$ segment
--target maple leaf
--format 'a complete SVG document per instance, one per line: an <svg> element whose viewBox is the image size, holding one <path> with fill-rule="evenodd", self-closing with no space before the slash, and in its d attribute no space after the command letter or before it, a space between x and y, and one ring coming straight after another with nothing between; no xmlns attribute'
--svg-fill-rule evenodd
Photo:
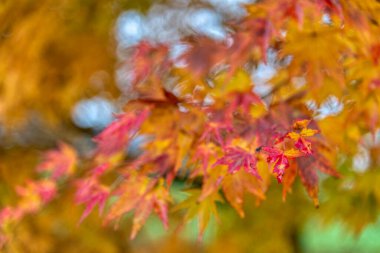
<svg viewBox="0 0 380 253"><path fill-rule="evenodd" d="M84 179L78 180L76 183L77 189L75 197L75 202L78 204L83 204L86 206L84 211L79 221L80 224L91 212L97 204L99 207L99 214L102 215L107 200L110 194L110 190L107 186L103 185L99 182L99 177L104 174L105 171L109 168L109 164L103 164L96 167L91 171L90 176Z"/></svg>
<svg viewBox="0 0 380 253"><path fill-rule="evenodd" d="M146 220L153 211L157 214L163 223L166 229L168 226L168 204L171 200L169 193L164 184L164 179L150 179L141 175L137 175L136 173L132 172L125 180L115 192L114 195L119 197L115 204L112 205L106 218L106 222L119 219L123 215L128 212L134 210L133 226L130 238L133 239L144 224Z"/></svg>
<svg viewBox="0 0 380 253"><path fill-rule="evenodd" d="M171 199L168 191L163 185L163 181L162 179L158 186L150 192L144 195L139 202L135 208L133 222L133 226L130 238L133 239L135 238L138 232L144 224L146 220L150 215L153 210L159 217L163 224L165 229L169 228L168 227L168 203Z"/></svg>
<svg viewBox="0 0 380 253"><path fill-rule="evenodd" d="M224 155L223 157L218 159L213 165L213 167L217 166L218 165L227 165L228 167L228 172L232 174L236 173L236 172L242 168L247 172L253 175L259 179L261 179L261 178L257 171L256 164L257 161L255 155L254 155L247 151L239 147L237 147L229 146L225 148Z"/></svg>
<svg viewBox="0 0 380 253"><path fill-rule="evenodd" d="M26 213L31 213L37 211L42 205L47 203L51 201L56 195L57 189L55 181L47 179L45 180L36 181L30 180L26 181L25 185L20 185L16 187L16 192L21 198L17 206L21 210Z"/></svg>
<svg viewBox="0 0 380 253"><path fill-rule="evenodd" d="M155 71L168 69L171 63L168 57L169 49L167 45L160 44L156 45L151 44L147 41L143 41L133 48L133 53L129 64L132 65L132 70L133 78L132 83L135 84L142 81L146 78L150 76Z"/></svg>
<svg viewBox="0 0 380 253"><path fill-rule="evenodd" d="M64 143L59 143L58 150L48 151L44 156L44 160L37 168L37 172L48 172L53 180L56 180L68 176L72 175L74 173L74 169L77 157L75 150L70 146Z"/></svg>
<svg viewBox="0 0 380 253"><path fill-rule="evenodd" d="M200 142L205 141L205 142L216 141L219 145L224 146L226 144L224 139L223 136L224 133L230 133L234 130L230 124L221 122L208 122L205 127L203 132L200 138L199 139Z"/></svg>
<svg viewBox="0 0 380 253"><path fill-rule="evenodd" d="M198 222L198 238L201 239L203 235L205 230L207 227L212 214L217 218L218 216L216 202L223 202L223 200L219 193L215 192L211 194L206 197L201 201L199 201L200 197L202 193L199 189L192 189L185 192L189 194L188 198L181 202L176 205L173 209L173 211L187 210L184 218L185 222L189 221L197 216Z"/></svg>
<svg viewBox="0 0 380 253"><path fill-rule="evenodd" d="M185 52L180 58L180 60L183 60L187 63L186 68L192 73L195 78L200 79L206 76L214 67L223 62L225 56L224 52L227 50L227 46L220 42L204 37L200 37L196 38L190 38L191 44L190 49Z"/></svg>
<svg viewBox="0 0 380 253"><path fill-rule="evenodd" d="M262 181L256 178L251 176L248 172L240 170L236 173L232 175L230 174L225 176L221 184L224 194L227 200L231 205L238 213L241 218L245 216L243 208L244 195L246 191L256 196L260 200L265 200L264 190L262 186Z"/></svg>
<svg viewBox="0 0 380 253"><path fill-rule="evenodd" d="M282 196L282 200L285 202L288 191L290 194L292 191L292 186L294 182L297 175L297 166L293 163L292 162L284 175L282 182L283 187Z"/></svg>
<svg viewBox="0 0 380 253"><path fill-rule="evenodd" d="M198 145L194 154L191 160L195 162L199 161L201 165L199 168L202 170L196 169L192 172L190 177L194 177L202 173L205 175L207 174L207 169L209 166L211 158L215 156L216 152L214 144L210 143L205 144L201 143L203 144Z"/></svg>
<svg viewBox="0 0 380 253"><path fill-rule="evenodd" d="M270 22L267 18L255 17L248 19L244 20L240 25L241 26L240 30L233 35L232 38L233 43L228 49L226 54L229 60L231 67L230 73L234 73L236 69L244 64L253 54L255 49L259 49L261 58L265 62L267 58L267 51L269 47L269 43L272 38L273 30Z"/></svg>
<svg viewBox="0 0 380 253"><path fill-rule="evenodd" d="M149 111L147 108L139 112L130 112L122 114L117 116L117 119L113 122L105 129L98 135L93 140L98 144L97 151L98 154L111 155L124 149L128 143L132 135L135 134L146 118L148 117Z"/></svg>
<svg viewBox="0 0 380 253"><path fill-rule="evenodd" d="M133 212L132 238L136 237L150 215L157 214L166 228L168 227L169 189L174 179L197 188L188 192L190 196L176 208L185 210L184 219L198 218L200 236L203 234L212 216L217 214L216 203L222 200L221 194L240 216L244 216L243 200L247 193L253 195L257 203L264 199L274 174L282 185L283 201L291 191L297 174L316 207L318 203L318 172L340 178L333 165L344 163L343 170L350 176L339 188L325 181L329 201L336 202L336 210L326 208L325 218L341 216L349 223L355 223L355 229L361 229L369 222L376 220L380 202L379 180L374 169L380 164L376 133L380 126L380 85L379 0L260 0L246 6L249 14L236 20L226 16L227 11L221 10L222 23L227 38L217 41L196 34L186 38L187 28L180 32L178 41L163 43L144 41L124 52L124 45L119 43L124 64L117 73L126 89L119 101L125 101L124 113L95 138L97 148L91 157L83 157L80 163L83 167L105 161L112 164L112 175L108 164L102 164L86 174L79 174L75 199L84 209L80 222L98 207L100 214L112 197L105 221L117 221L128 212ZM33 21L54 19L37 18L36 13L51 14L41 11L26 15L23 10L35 10L10 0L0 15L7 20L6 34L10 28L11 36L2 36L0 47L3 62L0 66L0 78L2 84L0 95L0 120L2 125L12 113L18 118L35 119L20 114L20 104L32 105L26 111L44 108L40 102L52 100L50 96L41 96L37 84L55 81L65 92L49 92L53 97L61 93L65 104L57 103L59 108L70 108L80 94L99 92L106 94L114 89L112 85L105 85L108 68L92 62L75 61L75 66L66 67L67 59L76 57L58 57L75 48L76 55L81 55L83 41L91 41L89 45L95 53L100 52L91 37L81 36L81 42L57 43L57 25L35 31L55 35L48 39L23 39L28 33L35 35ZM72 180L76 155L74 150L61 143L57 150L47 152L37 170L47 176L47 180L30 180L16 188L18 198L13 206L7 206L0 211L0 249L7 239L2 233L25 216L35 213L56 196L57 185L64 187L65 179ZM353 155L362 147L368 154L368 167L359 174L350 170ZM329 97L336 97L342 112L324 119L322 113L329 103ZM75 93L67 82L81 84L88 82L90 75L91 91ZM144 140L134 139L139 149L123 159L132 138L140 133ZM22 134L4 135L6 153L9 140L23 145ZM177 43L189 49L178 58L173 60L170 55ZM291 231L297 231L302 219L289 219L278 227L291 225ZM225 251L247 252L246 248L228 248L231 244L227 242ZM294 208L284 207L280 215L294 214ZM161 6L142 19L146 20L161 12ZM120 175L109 187L102 180L110 180L114 174ZM373 137L370 148L364 145L369 134ZM62 65L58 68L49 69L45 62ZM74 70L83 77L77 80L68 70ZM267 72L274 76L269 80L259 77ZM63 138L77 138L77 134L64 134ZM241 247L235 237L231 239L233 246ZM263 208L275 208L277 203L271 202ZM26 20L17 21L17 12ZM91 3L91 14L98 6ZM333 190L337 190L339 196L334 199ZM354 206L364 206L359 213ZM317 135L320 126L324 135ZM48 52L49 60L41 56ZM28 81L24 88L20 89L24 81ZM170 12L182 7L176 5ZM252 80L258 78L255 88ZM266 159L261 159L261 149ZM73 8L61 8L63 12ZM231 236L241 236L240 232Z"/></svg>
<svg viewBox="0 0 380 253"><path fill-rule="evenodd" d="M318 179L317 170L318 170L326 174L328 174L337 178L341 177L340 173L335 170L323 156L319 155L312 155L314 156L303 157L297 160L299 170L299 174L302 182L306 189L309 195L313 200L315 206L317 207L319 206L318 193Z"/></svg>
<svg viewBox="0 0 380 253"><path fill-rule="evenodd" d="M297 142L295 143L295 147L303 153L306 154L312 154L311 143L312 142L307 141L303 138L299 138Z"/></svg>
<svg viewBox="0 0 380 253"><path fill-rule="evenodd" d="M80 218L79 223L81 223L91 212L97 204L99 207L99 214L102 214L107 200L109 196L109 191L108 187L100 184L94 180L87 180L85 181L81 181L77 183L78 190L76 194L75 200L77 204L85 204L86 206L84 212Z"/></svg>
<svg viewBox="0 0 380 253"><path fill-rule="evenodd" d="M262 150L268 155L267 158L267 162L270 163L274 163L274 167L273 172L277 174L277 179L280 184L281 182L286 169L289 167L289 159L303 156L303 154L298 151L293 149L287 150L285 150L285 151L275 147L263 147Z"/></svg>
<svg viewBox="0 0 380 253"><path fill-rule="evenodd" d="M300 130L300 132L290 132L285 136L296 141L295 146L295 147L303 153L307 155L308 155L312 154L311 143L311 142L306 140L305 137L311 137L318 133L319 133L319 131L314 129L311 129L307 128L307 127L310 122L310 120L299 120L301 121L297 121L293 124L293 128L297 130Z"/></svg>
<svg viewBox="0 0 380 253"><path fill-rule="evenodd" d="M302 183L305 187L309 196L311 197L313 201L315 206L317 207L319 206L318 193L318 177L315 169L313 166L313 160L310 158L302 158L304 159L300 159L296 162L298 162L299 173Z"/></svg>
<svg viewBox="0 0 380 253"><path fill-rule="evenodd" d="M278 5L284 12L284 16L286 17L290 17L297 21L297 22L301 28L302 26L304 17L303 8L301 1L296 0L290 1L286 1L288 0L284 1L282 5Z"/></svg>

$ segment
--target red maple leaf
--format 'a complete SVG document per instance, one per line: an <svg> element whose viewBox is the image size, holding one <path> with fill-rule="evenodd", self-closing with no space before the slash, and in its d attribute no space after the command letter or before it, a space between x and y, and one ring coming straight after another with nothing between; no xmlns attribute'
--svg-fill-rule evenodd
<svg viewBox="0 0 380 253"><path fill-rule="evenodd" d="M50 180L44 180L38 181L28 180L25 185L16 187L16 191L18 195L24 198L27 198L32 196L36 196L44 203L46 203L52 200L56 195L56 184L54 181Z"/></svg>
<svg viewBox="0 0 380 253"><path fill-rule="evenodd" d="M84 211L79 221L80 224L91 212L97 204L99 207L99 212L101 215L104 209L105 204L109 196L109 188L103 185L99 181L99 177L108 169L109 165L107 164L103 164L93 169L89 177L81 180L77 181L77 190L75 200L77 204L85 204L86 206Z"/></svg>
<svg viewBox="0 0 380 253"><path fill-rule="evenodd" d="M105 129L98 135L93 140L98 144L97 153L105 155L111 155L124 149L128 143L132 135L135 134L146 118L147 118L149 111L147 108L139 112L130 112L122 114L117 116L117 119L113 122Z"/></svg>
<svg viewBox="0 0 380 253"><path fill-rule="evenodd" d="M207 141L205 142L216 141L220 146L225 146L225 141L223 137L224 132L225 133L232 132L233 130L232 126L230 124L222 122L210 122L206 124L206 125L202 135L199 140L200 141Z"/></svg>
<svg viewBox="0 0 380 253"><path fill-rule="evenodd" d="M274 163L274 166L273 173L277 174L277 179L280 184L282 181L283 176L287 168L289 168L289 159L299 157L304 155L300 152L294 149L286 150L285 151L276 147L263 147L262 150L268 155L267 158L267 162L270 163Z"/></svg>
<svg viewBox="0 0 380 253"><path fill-rule="evenodd" d="M214 167L218 165L227 165L228 167L228 172L232 174L235 173L242 168L247 172L255 176L259 179L261 179L261 178L257 171L256 162L256 158L254 155L247 151L239 147L234 147L230 146L225 149L225 153L224 156L216 161L213 166Z"/></svg>
<svg viewBox="0 0 380 253"><path fill-rule="evenodd" d="M311 142L308 141L301 137L301 139L300 137L296 143L295 142L295 147L303 153L306 154L312 154L311 146Z"/></svg>
<svg viewBox="0 0 380 253"><path fill-rule="evenodd" d="M64 143L59 143L59 149L57 150L48 151L44 156L44 160L37 168L37 172L48 172L52 175L49 176L54 180L56 180L62 177L71 175L73 173L75 164L77 157L76 153L74 149L68 145Z"/></svg>

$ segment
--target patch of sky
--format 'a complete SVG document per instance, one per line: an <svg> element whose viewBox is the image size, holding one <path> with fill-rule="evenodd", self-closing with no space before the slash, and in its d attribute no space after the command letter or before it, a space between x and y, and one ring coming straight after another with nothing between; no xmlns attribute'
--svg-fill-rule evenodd
<svg viewBox="0 0 380 253"><path fill-rule="evenodd" d="M73 121L78 127L83 128L89 128L95 130L93 131L98 131L102 129L112 122L114 118L115 107L112 102L102 97L96 96L96 97L80 100L75 106L72 112L72 117Z"/></svg>
<svg viewBox="0 0 380 253"><path fill-rule="evenodd" d="M272 86L268 83L271 78L273 78L277 71L278 66L277 65L276 59L277 55L274 51L269 49L267 53L267 62L261 62L257 67L252 73L251 77L255 85L254 88L254 92L261 96L265 95L271 90Z"/></svg>

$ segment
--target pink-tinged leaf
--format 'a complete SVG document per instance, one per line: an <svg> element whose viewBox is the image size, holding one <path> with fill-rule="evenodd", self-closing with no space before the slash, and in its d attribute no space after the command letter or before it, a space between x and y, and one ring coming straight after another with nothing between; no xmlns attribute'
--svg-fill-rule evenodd
<svg viewBox="0 0 380 253"><path fill-rule="evenodd" d="M165 189L160 193L156 193L156 198L154 204L154 209L155 213L157 213L164 226L165 229L168 229L169 224L168 219L168 202L171 199L168 191Z"/></svg>
<svg viewBox="0 0 380 253"><path fill-rule="evenodd" d="M215 156L216 154L215 149L214 151L214 146L211 142L207 144L201 144L197 146L194 156L193 155L192 160L195 162L199 161L201 166L194 170L191 174L192 178L200 174L206 175L207 173L207 169L209 165L210 158Z"/></svg>
<svg viewBox="0 0 380 253"><path fill-rule="evenodd" d="M90 180L80 181L77 185L78 189L76 193L75 200L77 204L83 204L86 206L84 211L79 221L80 224L92 211L98 204L99 208L99 212L101 215L104 209L105 204L109 196L109 190L107 187L100 184L94 180Z"/></svg>
<svg viewBox="0 0 380 253"><path fill-rule="evenodd" d="M311 143L312 142L307 141L303 138L301 138L303 137L299 138L297 142L295 143L295 147L301 152L307 155L308 155L312 154Z"/></svg>
<svg viewBox="0 0 380 253"><path fill-rule="evenodd" d="M168 227L168 203L170 199L169 193L162 183L150 192L143 195L141 199L135 208L133 222L133 226L130 238L134 239L138 232L142 227L153 210L157 214L162 222L166 230Z"/></svg>
<svg viewBox="0 0 380 253"><path fill-rule="evenodd" d="M261 179L261 178L257 171L256 163L256 159L255 155L239 147L234 147L230 146L226 148L224 152L225 152L223 157L217 160L213 166L214 167L218 165L224 165L228 166L228 172L232 174L235 173L242 168L248 173L252 174L253 175L259 179Z"/></svg>
<svg viewBox="0 0 380 253"><path fill-rule="evenodd" d="M70 146L64 143L59 143L59 148L56 150L48 151L44 156L44 160L37 168L37 172L48 172L53 180L56 180L73 174L77 157L76 151Z"/></svg>
<svg viewBox="0 0 380 253"><path fill-rule="evenodd" d="M168 57L169 55L169 48L165 45L153 45L146 41L143 41L133 48L134 51L132 56L128 63L132 68L132 83L135 84L142 81L156 71L160 71L165 70L170 66L171 62Z"/></svg>
<svg viewBox="0 0 380 253"><path fill-rule="evenodd" d="M45 180L37 181L29 180L23 185L16 186L16 193L21 197L18 203L17 208L24 213L33 213L40 209L42 205L43 205L51 201L56 195L57 191L56 186L56 182L51 180Z"/></svg>
<svg viewBox="0 0 380 253"><path fill-rule="evenodd" d="M152 211L154 205L155 204L151 201L142 200L136 205L133 220L133 224L131 233L130 238L132 240L134 239L139 231L145 223Z"/></svg>
<svg viewBox="0 0 380 253"><path fill-rule="evenodd" d="M125 149L132 135L136 133L144 121L148 116L150 110L146 109L138 112L130 112L122 114L117 116L117 119L113 122L105 129L98 135L93 140L98 144L97 153L105 155L111 155L117 152L121 151Z"/></svg>
<svg viewBox="0 0 380 253"><path fill-rule="evenodd" d="M54 181L48 180L36 181L28 180L25 185L16 187L16 191L19 196L26 198L33 196L37 196L43 203L46 203L50 201L55 197L56 193L56 184Z"/></svg>
<svg viewBox="0 0 380 253"><path fill-rule="evenodd" d="M372 90L379 89L380 87L380 79L378 78L376 78L372 80L369 85L369 89ZM379 50L380 51L380 48L379 46ZM379 54L380 54L380 52L379 51Z"/></svg>
<svg viewBox="0 0 380 253"><path fill-rule="evenodd" d="M106 223L113 221L117 221L125 214L133 210L134 210L133 226L131 235L131 239L133 239L144 224L146 220L153 211L158 215L166 228L168 227L168 205L171 200L169 193L164 184L164 178L154 179L144 176L132 172L118 188L113 194L119 198L111 207L106 219Z"/></svg>
<svg viewBox="0 0 380 253"><path fill-rule="evenodd" d="M110 164L109 163L106 163L102 164L94 168L91 172L91 176L96 177L102 176L110 167Z"/></svg>
<svg viewBox="0 0 380 253"><path fill-rule="evenodd" d="M273 173L277 174L277 179L278 183L281 183L284 174L286 169L289 167L289 161L287 156L285 156L284 151L278 148L274 147L263 147L263 151L267 154L267 159L268 163L274 163Z"/></svg>
<svg viewBox="0 0 380 253"><path fill-rule="evenodd" d="M50 202L56 195L57 193L57 189L56 184L54 181L46 180L42 180L44 181L39 181L39 183L37 185L36 190L38 194L43 202L44 203Z"/></svg>
<svg viewBox="0 0 380 253"><path fill-rule="evenodd" d="M21 219L24 213L22 210L16 207L8 206L7 206L0 210L0 224L3 225L10 222L17 221Z"/></svg>
<svg viewBox="0 0 380 253"><path fill-rule="evenodd" d="M233 130L232 126L229 124L221 122L209 122L205 127L205 128L202 135L199 140L200 142L205 141L205 142L216 141L219 145L223 146L225 145L224 134L232 132Z"/></svg>
<svg viewBox="0 0 380 253"><path fill-rule="evenodd" d="M268 156L267 158L268 162L272 162L276 161L277 157L283 154L283 150L280 149L275 147L262 147L262 149Z"/></svg>
<svg viewBox="0 0 380 253"><path fill-rule="evenodd" d="M290 1L286 0L285 2L286 2L289 4L285 10L285 17L290 17L297 21L299 27L302 27L304 18L304 15L302 7L299 1L295 0L296 1Z"/></svg>
<svg viewBox="0 0 380 253"><path fill-rule="evenodd" d="M103 185L99 181L99 177L109 168L109 164L103 164L93 169L89 177L76 182L77 189L75 197L76 204L83 204L86 206L84 211L79 221L80 224L92 211L98 204L99 208L99 214L102 215L107 199L109 198L110 192L109 188Z"/></svg>

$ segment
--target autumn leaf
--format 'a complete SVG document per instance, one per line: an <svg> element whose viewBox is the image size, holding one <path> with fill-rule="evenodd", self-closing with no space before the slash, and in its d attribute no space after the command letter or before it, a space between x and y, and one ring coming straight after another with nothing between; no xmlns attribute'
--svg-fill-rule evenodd
<svg viewBox="0 0 380 253"><path fill-rule="evenodd" d="M37 172L48 172L53 180L55 180L72 175L74 173L74 169L77 157L76 151L70 146L64 143L59 143L59 147L58 150L54 150L46 152L44 156L44 160L37 168Z"/></svg>
<svg viewBox="0 0 380 253"><path fill-rule="evenodd" d="M105 129L98 135L93 140L98 144L97 153L104 155L111 155L117 152L124 150L130 139L133 134L135 134L150 112L147 109L139 112L133 112L122 114L117 117L116 121L113 122Z"/></svg>
<svg viewBox="0 0 380 253"><path fill-rule="evenodd" d="M33 205L34 199L37 198L36 201L49 202L50 201L55 197L56 193L56 185L54 181L50 180L43 180L39 181L27 181L25 185L21 185L16 187L16 191L18 195L22 197L25 203L22 203L26 205L30 204Z"/></svg>
<svg viewBox="0 0 380 253"><path fill-rule="evenodd" d="M318 190L318 177L311 158L303 158L298 160L299 174L302 182L306 189L308 194L312 199L316 207L319 207Z"/></svg>
<svg viewBox="0 0 380 253"><path fill-rule="evenodd" d="M225 141L224 135L232 131L233 130L230 124L222 122L210 122L206 124L206 125L202 135L199 139L199 141L203 141L207 142L214 141L220 145L223 146L227 143Z"/></svg>
<svg viewBox="0 0 380 253"><path fill-rule="evenodd" d="M303 156L303 154L298 151L293 149L287 150L285 150L285 151L275 147L263 147L262 149L267 155L267 159L268 163L273 163L274 165L273 173L277 174L277 179L280 184L282 181L283 175L285 174L286 170L289 166L289 159L295 158Z"/></svg>
<svg viewBox="0 0 380 253"><path fill-rule="evenodd" d="M226 45L220 42L212 40L204 37L192 38L192 43L190 49L185 52L181 57L180 60L184 60L187 64L186 67L194 77L199 80L207 75L210 71L214 67L223 62L224 57L224 53L227 49Z"/></svg>
<svg viewBox="0 0 380 253"><path fill-rule="evenodd" d="M216 217L218 216L216 202L224 202L220 195L216 192L208 196L201 201L199 201L201 194L201 190L192 189L185 192L189 195L187 199L177 204L173 210L174 211L186 210L186 213L184 217L184 222L189 221L194 218L197 218L198 222L198 237L202 238L203 235L212 215Z"/></svg>
<svg viewBox="0 0 380 253"><path fill-rule="evenodd" d="M108 200L110 193L110 188L100 183L99 179L105 172L109 168L109 164L102 164L102 165L95 167L90 173L89 177L80 180L76 182L77 192L76 190L75 201L78 204L83 204L86 206L84 211L79 221L80 224L92 211L97 204L99 207L99 214L101 215L105 207L106 201Z"/></svg>
<svg viewBox="0 0 380 253"><path fill-rule="evenodd" d="M207 170L209 167L211 158L216 156L215 144L211 143L206 143L208 144L204 144L198 145L192 158L193 161L196 162L198 161L201 165L197 167L200 169L196 169L191 173L191 177L194 177L200 174L207 175Z"/></svg>
<svg viewBox="0 0 380 253"><path fill-rule="evenodd" d="M118 197L118 200L111 206L106 218L106 222L115 221L117 222L122 216L130 211L134 210L133 226L130 238L133 239L141 228L145 223L147 219L153 211L157 214L163 223L166 229L168 226L168 205L171 201L171 198L162 178L159 180L151 179L131 173L119 187L115 191L113 194Z"/></svg>
<svg viewBox="0 0 380 253"><path fill-rule="evenodd" d="M0 44L0 129L2 196L0 214L0 247L20 240L22 245L34 245L23 241L29 232L35 240L42 234L39 230L55 210L69 210L72 202L83 205L82 221L97 207L104 223L118 225L121 218L133 214L131 238L135 238L152 214L156 214L165 228L169 228L169 208L172 204L186 222L194 218L198 219L199 235L203 235L212 217L217 215L217 202L227 201L222 207L232 207L242 218L250 208L247 196L253 197L257 205L266 199L267 203L247 218L247 226L237 226L230 216L223 217L222 229L216 235L212 251L251 252L250 245L241 242L250 233L262 235L250 238L257 252L265 251L262 238L271 238L274 252L290 251L308 213L297 201L303 199L300 191L294 189L298 177L315 206L319 205L318 193L323 190L326 207L319 214L321 218L340 219L358 232L378 217L380 201L376 171L380 165L377 133L380 126L380 50L379 3L375 0L262 0L244 4L241 16L230 15L235 9L222 9L222 1L197 1L187 4L152 4L152 9L136 12L124 11L125 4L110 4L105 0L77 4L65 1L51 12L54 0L28 1L9 1L0 8L1 37ZM119 110L114 120L88 143L93 133L90 129L84 130L75 119L71 125L71 112L79 119L83 96L87 99L101 99ZM207 26L188 27L186 15L199 13L205 11L213 14L200 23L212 21L219 28L217 40L198 30ZM35 147L48 147L59 139L75 144L79 151L64 143L44 154L35 176L28 173L36 158L25 158ZM190 188L187 199L180 203L172 203L171 195L178 197L178 185ZM276 202L278 198L268 199L278 193L281 189L283 202L291 191L294 195L291 205ZM131 33L137 26L141 36L127 44L122 33ZM65 195L73 184L76 188L74 199L67 204ZM133 17L132 29L124 29L126 17ZM15 194L8 194L7 186L17 185ZM50 236L46 245L56 245L57 239ZM25 124L22 129L14 123L16 117ZM101 105L95 103L96 111L103 113ZM39 247L39 251L50 251L49 246ZM273 217L280 217L272 230ZM273 174L282 186L273 184ZM38 215L49 204L49 212ZM97 249L103 252L118 251L114 249ZM19 176L14 175L12 168L18 168ZM163 33L157 27L171 28ZM10 251L23 251L12 245ZM216 242L223 238L223 248ZM35 215L30 219L22 219L29 215ZM333 181L330 177L344 179Z"/></svg>
<svg viewBox="0 0 380 253"><path fill-rule="evenodd" d="M133 75L132 82L135 86L138 82L142 82L144 79L152 74L155 74L154 71L161 71L168 68L171 63L168 57L168 52L169 48L165 45L161 44L162 45L153 45L147 41L143 41L137 45L133 49L134 51L131 58L133 59L128 62L130 64L132 69L131 74Z"/></svg>
<svg viewBox="0 0 380 253"><path fill-rule="evenodd" d="M292 162L284 175L282 182L283 186L282 196L282 200L285 202L287 194L292 192L292 187L295 181L297 174L297 166L293 163Z"/></svg>
<svg viewBox="0 0 380 253"><path fill-rule="evenodd" d="M256 164L256 158L254 154L252 154L245 150L239 147L231 147L231 146L225 148L225 153L223 157L218 159L213 165L213 167L217 166L218 165L227 165L228 167L228 172L232 174L236 173L236 172L242 168L248 173L253 175L259 179L260 179L260 176L257 171Z"/></svg>
<svg viewBox="0 0 380 253"><path fill-rule="evenodd" d="M224 194L227 200L231 205L238 213L242 217L246 216L243 209L243 205L244 197L245 193L249 193L255 196L260 200L265 200L264 190L262 186L262 182L256 178L251 176L248 172L244 171L237 171L236 173L227 175L223 178L221 185Z"/></svg>

